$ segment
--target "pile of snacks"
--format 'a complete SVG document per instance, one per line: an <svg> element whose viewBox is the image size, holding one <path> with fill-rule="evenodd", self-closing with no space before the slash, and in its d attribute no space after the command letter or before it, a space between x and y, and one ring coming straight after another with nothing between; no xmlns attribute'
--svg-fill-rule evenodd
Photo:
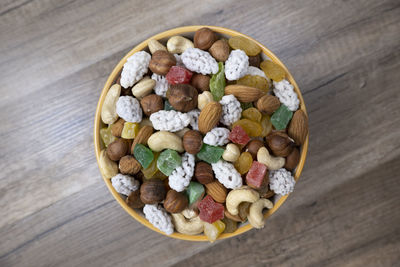
<svg viewBox="0 0 400 267"><path fill-rule="evenodd" d="M121 75L107 93L101 112L102 121L108 126L99 131L105 148L100 155L100 168L103 176L110 179L115 190L124 197L130 207L142 210L147 220L157 228L169 235L175 231L190 235L205 234L210 241L214 241L223 232L230 233L235 231L240 223L247 221L255 228L264 227L263 208L272 209L274 194L286 195L293 191L295 182L293 173L300 159L300 147L305 142L308 131L308 121L304 112L299 109L299 99L293 87L285 78L285 70L279 65L269 60L261 61L261 48L249 39L237 35L227 40L221 38L208 27L197 30L193 41L181 36L172 36L165 45L156 40L148 42L148 52L140 51L129 57L124 65Z"/></svg>

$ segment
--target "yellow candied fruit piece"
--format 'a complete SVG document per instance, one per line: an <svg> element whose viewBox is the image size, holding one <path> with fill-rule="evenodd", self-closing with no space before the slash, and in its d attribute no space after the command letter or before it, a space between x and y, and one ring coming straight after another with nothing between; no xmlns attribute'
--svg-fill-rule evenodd
<svg viewBox="0 0 400 267"><path fill-rule="evenodd" d="M234 164L235 169L242 175L248 172L250 169L253 162L253 159L251 153L247 152L242 152L238 159Z"/></svg>
<svg viewBox="0 0 400 267"><path fill-rule="evenodd" d="M138 123L126 122L125 121L124 126L121 135L122 138L127 139L134 139L137 135L139 131L139 125Z"/></svg>
<svg viewBox="0 0 400 267"><path fill-rule="evenodd" d="M228 41L229 44L232 49L240 49L244 51L248 56L254 56L258 55L261 51L261 48L254 42L247 38L240 36L232 36Z"/></svg>
<svg viewBox="0 0 400 267"><path fill-rule="evenodd" d="M260 67L264 72L268 78L272 79L273 81L278 82L285 78L286 74L284 69L279 65L269 60L264 60L266 61L261 62Z"/></svg>
<svg viewBox="0 0 400 267"><path fill-rule="evenodd" d="M269 81L265 78L261 76L255 75L245 75L245 76L239 79L236 83L242 85L253 87L257 88L265 92L268 92L270 87Z"/></svg>
<svg viewBox="0 0 400 267"><path fill-rule="evenodd" d="M261 137L264 137L268 135L272 130L272 125L270 121L270 116L266 115L263 115L261 121L261 125L263 129L261 135Z"/></svg>
<svg viewBox="0 0 400 267"><path fill-rule="evenodd" d="M242 117L256 122L260 122L262 118L262 114L261 113L257 108L252 107L247 109L242 112Z"/></svg>
<svg viewBox="0 0 400 267"><path fill-rule="evenodd" d="M263 129L260 123L247 119L242 119L235 122L232 127L236 126L237 125L241 126L249 136L254 137L260 137Z"/></svg>
<svg viewBox="0 0 400 267"><path fill-rule="evenodd" d="M220 220L218 220L211 224L205 222L204 225L204 233L209 241L212 242L214 242L218 237L225 229L225 224Z"/></svg>
<svg viewBox="0 0 400 267"><path fill-rule="evenodd" d="M100 136L106 148L110 143L111 143L118 139L116 137L112 135L111 130L111 125L108 125L110 126L100 129Z"/></svg>
<svg viewBox="0 0 400 267"><path fill-rule="evenodd" d="M157 160L159 156L160 152L154 152L154 158L153 160L147 168L145 169L142 168L141 170L143 174L146 179L158 178L160 177L156 177L159 171L159 170L157 167ZM160 176L159 174L158 176Z"/></svg>

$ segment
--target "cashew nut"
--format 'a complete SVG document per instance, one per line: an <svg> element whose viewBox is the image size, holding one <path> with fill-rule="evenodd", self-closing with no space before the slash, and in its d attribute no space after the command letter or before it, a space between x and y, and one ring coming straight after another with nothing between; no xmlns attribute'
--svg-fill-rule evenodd
<svg viewBox="0 0 400 267"><path fill-rule="evenodd" d="M211 93L208 91L204 91L204 92L198 95L198 109L202 110L207 104L213 101L213 97Z"/></svg>
<svg viewBox="0 0 400 267"><path fill-rule="evenodd" d="M240 155L240 150L238 146L232 143L231 143L227 145L225 150L222 156L222 158L226 161L233 162L237 161Z"/></svg>
<svg viewBox="0 0 400 267"><path fill-rule="evenodd" d="M119 170L118 168L118 164L115 162L110 160L107 155L106 153L106 149L104 149L100 152L99 161L99 165L100 171L103 176L108 179L113 177L118 174Z"/></svg>
<svg viewBox="0 0 400 267"><path fill-rule="evenodd" d="M268 148L262 147L258 150L257 155L257 161L267 166L269 170L277 170L281 168L285 165L285 158L281 157L275 157L270 155L267 149Z"/></svg>
<svg viewBox="0 0 400 267"><path fill-rule="evenodd" d="M152 79L151 80L149 76L145 76L144 78L135 85L133 86L131 90L133 95L137 98L142 98L147 95L151 93L153 89L156 84L156 81Z"/></svg>
<svg viewBox="0 0 400 267"><path fill-rule="evenodd" d="M159 131L157 132L152 134L147 141L149 148L156 152L159 152L165 149L171 149L175 150L179 152L184 152L184 150L182 140L179 136L173 133L166 131Z"/></svg>
<svg viewBox="0 0 400 267"><path fill-rule="evenodd" d="M273 208L273 204L270 200L262 198L252 204L251 204L249 213L248 218L249 223L255 228L259 229L264 227L265 223L265 222L262 211L265 208L271 209Z"/></svg>
<svg viewBox="0 0 400 267"><path fill-rule="evenodd" d="M162 44L158 41L154 39L150 39L148 43L148 47L152 55L155 51L161 50L164 51L167 51L167 48Z"/></svg>
<svg viewBox="0 0 400 267"><path fill-rule="evenodd" d="M172 36L167 42L167 46L168 52L175 54L180 54L184 52L187 48L194 48L194 45L192 41L188 39L181 36Z"/></svg>
<svg viewBox="0 0 400 267"><path fill-rule="evenodd" d="M198 216L198 212L196 210L188 208L184 209L181 213L186 219L192 219Z"/></svg>
<svg viewBox="0 0 400 267"><path fill-rule="evenodd" d="M114 84L109 90L106 95L101 111L101 117L102 121L106 124L111 124L115 122L118 118L118 115L116 111L116 102L118 101L120 94L121 90L121 86L117 84Z"/></svg>
<svg viewBox="0 0 400 267"><path fill-rule="evenodd" d="M176 132L174 133L177 135L181 138L183 138L184 134L191 129L188 128L187 127L183 128L183 129Z"/></svg>
<svg viewBox="0 0 400 267"><path fill-rule="evenodd" d="M229 213L233 215L238 215L239 211L238 207L240 203L244 202L248 202L253 203L259 199L260 198L259 193L252 189L247 186L244 186L238 189L235 189L229 192L227 197L226 200L226 207Z"/></svg>
<svg viewBox="0 0 400 267"><path fill-rule="evenodd" d="M200 220L200 217L198 216L188 220L180 213L171 214L173 223L177 232L184 234L190 235L194 235L202 233L204 230L204 222Z"/></svg>

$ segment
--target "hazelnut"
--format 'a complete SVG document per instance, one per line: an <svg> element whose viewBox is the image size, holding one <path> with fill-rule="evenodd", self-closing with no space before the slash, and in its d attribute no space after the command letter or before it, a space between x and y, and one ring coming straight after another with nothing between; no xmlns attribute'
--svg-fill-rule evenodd
<svg viewBox="0 0 400 267"><path fill-rule="evenodd" d="M217 61L225 62L228 58L230 53L230 49L229 45L227 41L223 39L224 40L219 40L217 41L210 47L209 52Z"/></svg>
<svg viewBox="0 0 400 267"><path fill-rule="evenodd" d="M183 137L183 146L186 152L190 153L191 154L197 154L200 150L202 146L203 142L202 140L203 138L200 132L195 130L190 130L186 132Z"/></svg>
<svg viewBox="0 0 400 267"><path fill-rule="evenodd" d="M145 115L150 116L151 114L163 109L164 107L164 105L162 97L158 95L154 94L150 94L142 98L142 99L140 102L142 109Z"/></svg>
<svg viewBox="0 0 400 267"><path fill-rule="evenodd" d="M256 105L257 108L260 112L265 113L269 115L273 114L280 106L281 104L279 100L276 96L270 95L265 95L263 96L257 100Z"/></svg>
<svg viewBox="0 0 400 267"><path fill-rule="evenodd" d="M200 93L204 91L210 91L209 82L210 82L210 78L208 75L204 75L196 73L192 76L191 81L191 85L195 87L198 91Z"/></svg>
<svg viewBox="0 0 400 267"><path fill-rule="evenodd" d="M298 148L296 147L294 148L293 148L292 152L287 156L286 161L284 167L285 168L290 171L294 170L297 166L299 162L300 158L300 153Z"/></svg>
<svg viewBox="0 0 400 267"><path fill-rule="evenodd" d="M127 156L122 157L119 162L119 169L122 174L128 174L132 175L136 174L140 171L141 167L141 165L134 157L130 155L125 155Z"/></svg>
<svg viewBox="0 0 400 267"><path fill-rule="evenodd" d="M260 148L264 146L264 143L262 141L255 139L253 140L252 140L247 144L247 148L246 151L247 151L252 155L253 159L256 159L257 157L257 153Z"/></svg>
<svg viewBox="0 0 400 267"><path fill-rule="evenodd" d="M206 184L210 183L214 181L214 174L211 165L205 162L198 162L195 166L194 176L198 182L202 184Z"/></svg>
<svg viewBox="0 0 400 267"><path fill-rule="evenodd" d="M194 37L194 46L197 48L204 50L208 50L217 39L217 36L215 32L210 29L205 27L206 28L202 28L196 31Z"/></svg>
<svg viewBox="0 0 400 267"><path fill-rule="evenodd" d="M271 132L266 138L267 143L272 152L275 156L285 157L289 155L292 151L294 146L294 143L286 133L282 132Z"/></svg>
<svg viewBox="0 0 400 267"><path fill-rule="evenodd" d="M121 134L124 126L125 120L124 121L121 117L120 119L116 121L116 122L111 125L111 133L112 135L117 137L121 137Z"/></svg>
<svg viewBox="0 0 400 267"><path fill-rule="evenodd" d="M249 65L252 66L259 68L260 67L261 59L260 54L259 54L255 56L249 56Z"/></svg>
<svg viewBox="0 0 400 267"><path fill-rule="evenodd" d="M108 145L106 152L107 152L107 155L111 160L116 161L120 160L122 157L128 154L128 143L124 140L122 139L118 139Z"/></svg>
<svg viewBox="0 0 400 267"><path fill-rule="evenodd" d="M167 92L167 96L168 100L171 105L175 110L183 112L187 112L196 108L197 106L198 97L198 93L196 89L192 86L188 84L176 84L174 85L170 85L170 86Z"/></svg>
<svg viewBox="0 0 400 267"><path fill-rule="evenodd" d="M140 198L143 203L148 204L155 204L161 202L165 199L166 192L166 188L165 187L164 182L158 179L151 179L153 180L146 181L141 185L140 190Z"/></svg>
<svg viewBox="0 0 400 267"><path fill-rule="evenodd" d="M154 73L161 75L166 75L171 67L175 65L176 65L176 59L173 54L170 53L166 51L160 50L158 50L153 54L149 64L149 69Z"/></svg>
<svg viewBox="0 0 400 267"><path fill-rule="evenodd" d="M132 208L136 208L138 209L143 207L144 205L140 198L140 191L138 190L134 190L126 199L126 203Z"/></svg>
<svg viewBox="0 0 400 267"><path fill-rule="evenodd" d="M183 211L188 205L188 200L186 196L182 193L178 192L174 190L169 190L167 194L163 205L166 210L167 211L171 213L179 213Z"/></svg>

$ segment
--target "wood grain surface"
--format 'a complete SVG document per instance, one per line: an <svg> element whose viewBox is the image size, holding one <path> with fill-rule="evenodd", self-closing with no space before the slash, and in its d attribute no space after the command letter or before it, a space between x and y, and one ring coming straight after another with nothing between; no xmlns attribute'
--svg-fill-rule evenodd
<svg viewBox="0 0 400 267"><path fill-rule="evenodd" d="M235 1L231 0L179 1L1 0L0 5L0 137L0 180L0 266L395 266L400 264L400 140L400 2L395 0L335 1L289 1ZM234 29L252 36L272 50L288 67L302 90L309 114L310 134L309 154L301 179L285 204L268 220L264 229L250 231L238 237L209 244L175 240L160 235L145 228L126 214L113 199L101 178L94 155L92 130L96 104L107 76L123 55L144 39L161 31L179 26L197 24L217 25Z"/></svg>

